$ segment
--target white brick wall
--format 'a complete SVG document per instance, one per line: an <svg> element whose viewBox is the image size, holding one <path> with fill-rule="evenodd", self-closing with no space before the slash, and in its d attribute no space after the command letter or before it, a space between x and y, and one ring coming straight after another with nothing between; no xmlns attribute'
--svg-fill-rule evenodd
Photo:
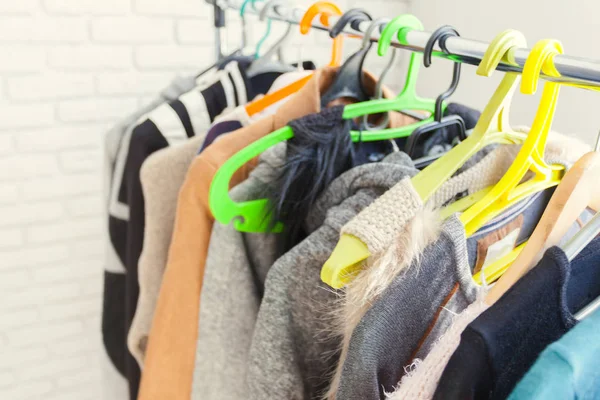
<svg viewBox="0 0 600 400"><path fill-rule="evenodd" d="M14 400L23 399L100 399L102 388L100 368L101 342L99 321L101 308L104 220L102 211L101 156L103 135L110 126L150 98L176 75L192 73L206 66L213 56L211 19L212 9L199 0L19 0L0 2L0 399ZM328 59L330 42L324 32L303 37L296 33L292 43L305 45L304 57L310 56L323 65ZM406 11L406 3L398 0L377 0L377 8L368 7L374 16L395 15ZM364 6L360 0L342 0L337 2L343 8ZM239 23L228 32L232 46L239 40ZM264 32L264 26L256 24L252 36L256 41ZM286 54L295 60L299 53L291 47ZM231 11L227 18L232 24L238 20ZM357 46L356 42L345 47L347 53ZM373 55L376 67L383 64Z"/></svg>

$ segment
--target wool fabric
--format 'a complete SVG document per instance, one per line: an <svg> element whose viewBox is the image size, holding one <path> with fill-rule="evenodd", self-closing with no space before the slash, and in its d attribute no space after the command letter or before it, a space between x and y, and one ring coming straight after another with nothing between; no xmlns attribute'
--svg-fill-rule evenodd
<svg viewBox="0 0 600 400"><path fill-rule="evenodd" d="M308 82L272 115L220 138L194 159L188 171L178 199L174 230L165 271L148 342L144 372L141 382L139 400L190 400L195 359L195 352L189 350L195 348L198 331L198 314L205 262L214 220L209 208L209 191L212 180L221 165L233 155L251 143L285 125L291 120L320 110L320 93L330 85L336 73L332 67L316 71ZM255 158L233 175L230 185L234 186L247 178L257 162Z"/></svg>
<svg viewBox="0 0 600 400"><path fill-rule="evenodd" d="M600 295L600 238L593 241L570 263L561 248L555 246L547 250L541 261L523 277L492 306L478 317L462 332L460 344L448 362L433 399L506 399L518 382L526 373L546 346L557 340L577 324L573 314Z"/></svg>

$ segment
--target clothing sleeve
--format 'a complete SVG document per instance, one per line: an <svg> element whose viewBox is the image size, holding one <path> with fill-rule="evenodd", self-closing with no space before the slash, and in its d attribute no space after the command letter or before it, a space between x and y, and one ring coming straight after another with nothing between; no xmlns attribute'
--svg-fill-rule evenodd
<svg viewBox="0 0 600 400"><path fill-rule="evenodd" d="M260 304L263 294L266 275L278 256L276 241L277 235L268 233L245 233L237 231L232 224L225 225L215 222L212 229L206 260L203 284L199 304L198 331L192 393L192 400L217 399L248 399L245 381L251 342ZM274 161L284 156L284 152L269 150L261 155L261 161L248 178L234 187L229 193L232 200L238 202L261 198L279 163Z"/></svg>
<svg viewBox="0 0 600 400"><path fill-rule="evenodd" d="M231 225L223 225L217 222L213 226L205 269L204 278L200 301L198 336L192 390L192 400L211 399L245 399L245 394L243 377L247 361L247 357L260 300L255 286L251 268L242 235Z"/></svg>
<svg viewBox="0 0 600 400"><path fill-rule="evenodd" d="M461 334L461 341L458 347L451 357L443 373L434 396L433 400L451 400L484 399L489 398L492 389L493 375L485 342L482 336L472 329L468 328Z"/></svg>
<svg viewBox="0 0 600 400"><path fill-rule="evenodd" d="M289 253L278 260L268 275L265 287L265 293L256 324L256 330L251 344L247 383L249 390L246 397L258 400L277 399L305 399L303 376L301 368L301 358L298 353L300 349L295 336L293 327L294 319L292 311L292 301L286 288L291 284L280 271L285 264L290 261L300 267L301 261Z"/></svg>
<svg viewBox="0 0 600 400"><path fill-rule="evenodd" d="M337 296L333 291L325 289L320 280L318 272L330 253L337 239L338 232L325 225L278 259L269 271L265 284L265 292L260 308L251 345L248 372L246 379L248 390L245 398L256 400L287 399L318 399L326 392L330 378L339 357L338 348L339 342L337 336L333 335L328 324L331 309L327 306L336 300Z"/></svg>

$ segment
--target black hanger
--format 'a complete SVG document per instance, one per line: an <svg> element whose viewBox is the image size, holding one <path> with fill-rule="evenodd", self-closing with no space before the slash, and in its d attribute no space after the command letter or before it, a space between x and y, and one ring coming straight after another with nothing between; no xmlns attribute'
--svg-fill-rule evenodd
<svg viewBox="0 0 600 400"><path fill-rule="evenodd" d="M405 151L411 158L415 156L416 147L422 140L423 136L437 130L454 126L458 127L458 136L461 141L466 139L466 128L464 120L459 115L452 115L444 117L442 110L443 102L454 93L459 83L461 70L461 63L455 61L453 69L453 74L450 87L437 97L434 117L434 121L425 125L419 127L408 137L405 147ZM424 53L423 62L425 67L430 67L434 44L439 41L439 45L443 52L449 53L445 45L447 38L456 36L460 36L454 27L446 25L439 28L433 32L424 49ZM439 157L427 157L427 162L425 166L439 158Z"/></svg>
<svg viewBox="0 0 600 400"><path fill-rule="evenodd" d="M208 67L197 73L195 76L196 79L200 78L203 75L215 68L219 69L223 69L225 65L232 61L249 61L250 59L249 57L245 57L241 56L241 49L239 49L225 56L219 60Z"/></svg>
<svg viewBox="0 0 600 400"><path fill-rule="evenodd" d="M371 21L372 19L369 13L365 10L361 8L352 8L342 15L334 26L330 30L329 34L332 39L336 38L343 30L348 24L355 30L359 31L360 23L364 21Z"/></svg>
<svg viewBox="0 0 600 400"><path fill-rule="evenodd" d="M342 98L350 98L360 102L368 100L370 96L365 90L363 84L363 65L367 54L372 45L370 42L368 46L362 46L361 49L349 57L341 67L334 81L331 86L322 96L321 104L325 106L337 99ZM361 21L372 21L372 17L364 10L359 8L353 8L343 14L335 25L330 29L330 35L333 39L338 36L349 23L353 29L357 30Z"/></svg>

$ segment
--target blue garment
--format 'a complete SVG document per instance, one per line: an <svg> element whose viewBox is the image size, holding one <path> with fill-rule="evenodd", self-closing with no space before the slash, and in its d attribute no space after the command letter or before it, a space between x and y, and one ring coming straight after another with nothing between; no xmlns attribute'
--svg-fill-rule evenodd
<svg viewBox="0 0 600 400"><path fill-rule="evenodd" d="M460 343L445 367L434 396L433 400L478 399L503 400L508 398L518 383L534 365L537 359L548 346L557 341L578 324L573 315L600 295L600 237L590 243L570 262L562 250L555 246L547 250L539 263L509 289L495 304L480 315L462 332ZM552 398L563 399L559 395Z"/></svg>
<svg viewBox="0 0 600 400"><path fill-rule="evenodd" d="M579 323L559 340L548 346L541 354L534 365L516 387L508 400L545 399L572 399L585 400L600 399L600 339L598 335L600 331L600 311L597 310L587 318Z"/></svg>

